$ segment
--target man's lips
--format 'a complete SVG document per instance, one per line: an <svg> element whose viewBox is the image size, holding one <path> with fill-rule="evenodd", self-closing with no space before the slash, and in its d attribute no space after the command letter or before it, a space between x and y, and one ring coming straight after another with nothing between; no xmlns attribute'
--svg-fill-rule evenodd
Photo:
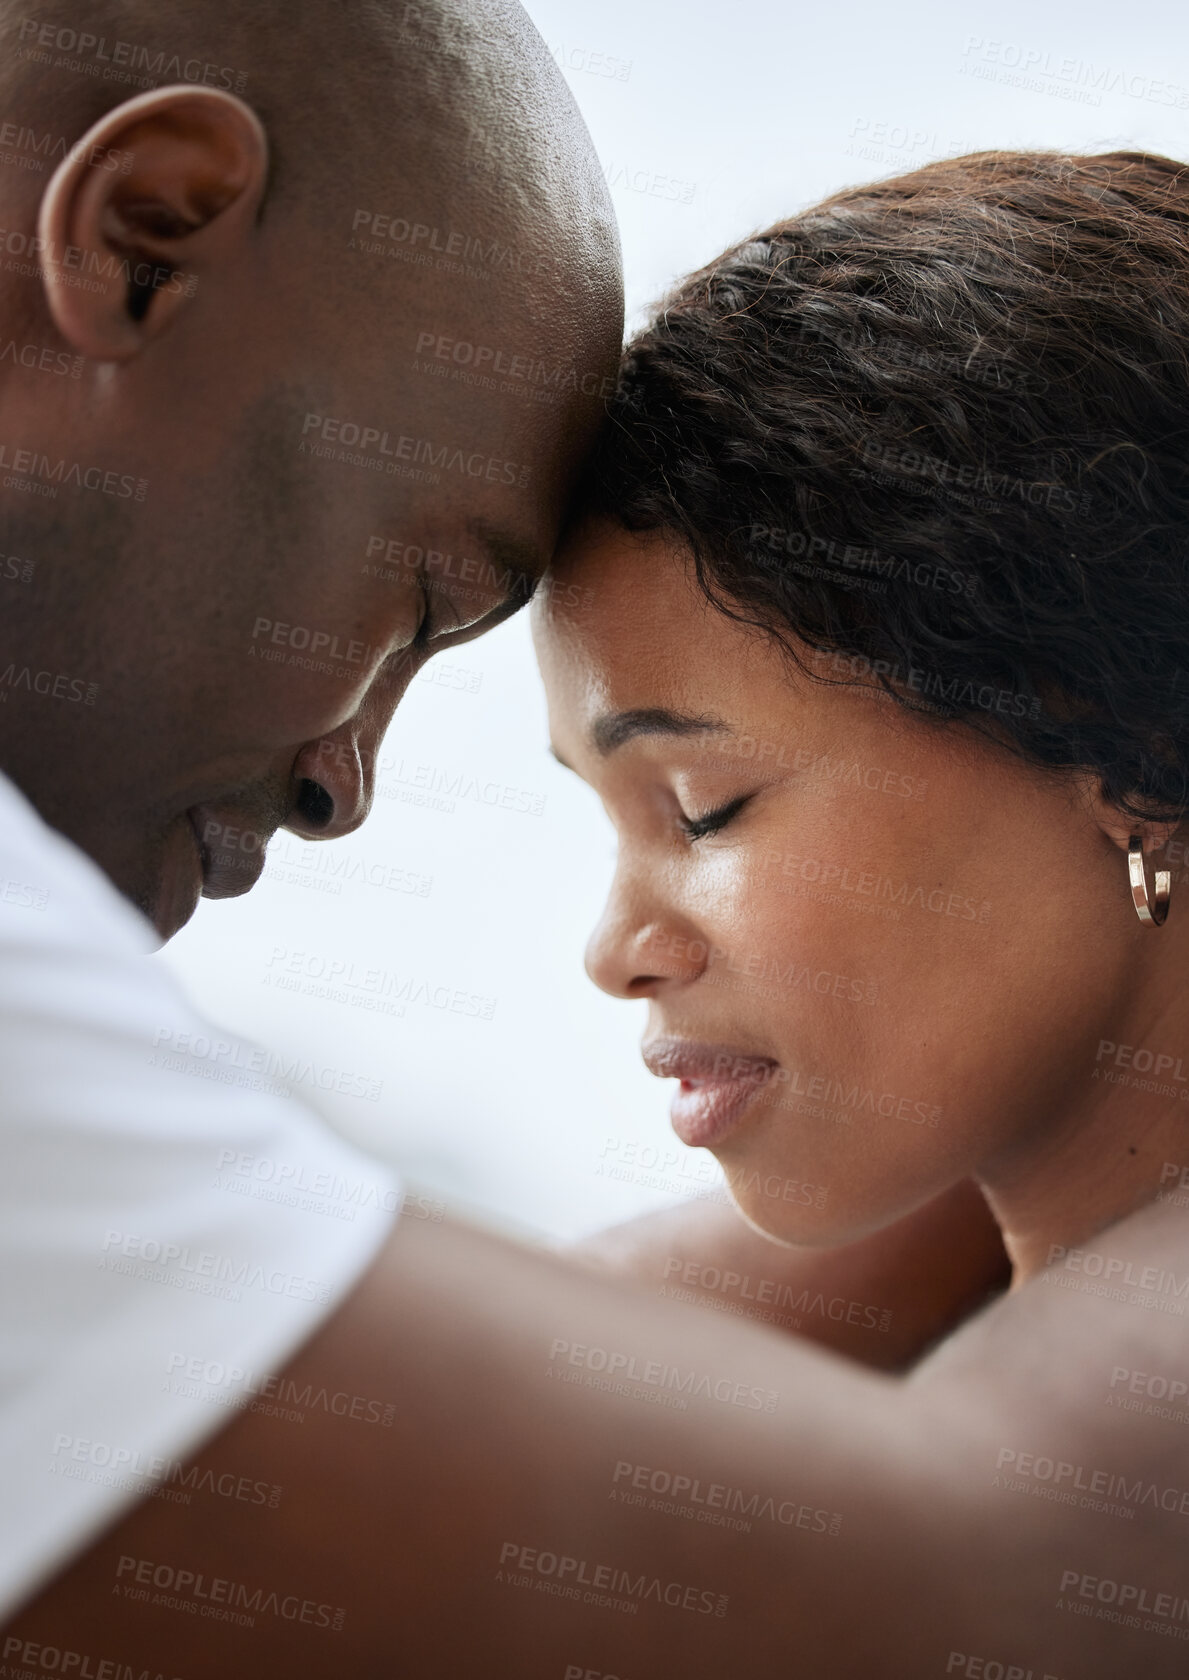
<svg viewBox="0 0 1189 1680"><path fill-rule="evenodd" d="M271 834L253 827L248 820L210 806L194 806L187 811L198 849L203 878L203 896L212 900L242 896L255 886L263 872L266 850Z"/></svg>
<svg viewBox="0 0 1189 1680"><path fill-rule="evenodd" d="M672 1038L648 1040L642 1047L643 1058L650 1071L658 1077L679 1079L680 1083L671 1103L671 1123L678 1136L690 1147L710 1147L726 1138L779 1065L775 1060L731 1047Z"/></svg>

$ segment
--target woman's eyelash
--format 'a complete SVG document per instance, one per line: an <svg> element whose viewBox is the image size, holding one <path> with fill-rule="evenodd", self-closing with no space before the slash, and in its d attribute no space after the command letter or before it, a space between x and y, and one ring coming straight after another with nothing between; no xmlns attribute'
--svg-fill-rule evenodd
<svg viewBox="0 0 1189 1680"><path fill-rule="evenodd" d="M699 817L683 817L679 819L679 826L687 839L697 840L719 831L736 815L747 802L749 794L737 798L718 808Z"/></svg>

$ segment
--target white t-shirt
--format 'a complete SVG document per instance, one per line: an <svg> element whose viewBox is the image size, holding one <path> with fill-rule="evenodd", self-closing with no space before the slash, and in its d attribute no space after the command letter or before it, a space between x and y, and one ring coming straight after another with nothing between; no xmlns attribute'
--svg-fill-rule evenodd
<svg viewBox="0 0 1189 1680"><path fill-rule="evenodd" d="M286 1360L351 1289L392 1230L401 1195L391 1171L348 1145L276 1082L246 1071L263 1059L198 1017L163 970L144 957L158 942L150 926L82 852L46 825L10 781L0 775L0 1621L150 1489L175 1503L214 1496L268 1501L272 1491L238 1485L212 1444L210 1467L196 1449L246 1403L294 1421L310 1406L336 1411L362 1428L381 1428L392 1419L391 1397L291 1392L281 1377ZM202 1473L186 1481L186 1455L195 1455Z"/></svg>

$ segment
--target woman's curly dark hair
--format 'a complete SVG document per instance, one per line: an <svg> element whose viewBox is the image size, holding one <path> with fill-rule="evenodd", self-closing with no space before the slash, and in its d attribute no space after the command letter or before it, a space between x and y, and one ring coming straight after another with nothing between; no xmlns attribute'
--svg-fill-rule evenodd
<svg viewBox="0 0 1189 1680"><path fill-rule="evenodd" d="M1093 769L1107 797L1134 819L1180 818L1189 808L1189 166L1154 155L985 152L941 161L892 180L848 190L741 243L682 283L630 345L580 505L635 530L668 530L689 545L701 589L724 613L777 635L803 670L797 644L827 650L842 678L872 679L907 708L965 721L1040 767Z"/></svg>

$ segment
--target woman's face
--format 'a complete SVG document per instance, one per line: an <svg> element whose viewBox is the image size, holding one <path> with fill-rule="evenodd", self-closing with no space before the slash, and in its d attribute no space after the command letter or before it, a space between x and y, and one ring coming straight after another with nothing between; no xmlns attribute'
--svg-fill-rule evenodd
<svg viewBox="0 0 1189 1680"><path fill-rule="evenodd" d="M706 603L691 581L680 549L664 534L635 537L603 523L580 530L558 561L554 584L534 606L534 634L547 691L554 752L598 793L619 835L618 865L610 897L587 950L588 973L609 994L649 1002L644 1057L655 1073L679 1079L672 1115L678 1136L717 1155L742 1213L756 1226L789 1242L833 1244L859 1239L968 1175L1009 1180L1076 1120L1100 1038L1110 1036L1121 978L1136 949L1123 853L1094 817L1078 777L1047 777L963 729L912 716L865 688L826 685L797 674L768 637L738 625ZM825 655L816 667L839 680Z"/></svg>

